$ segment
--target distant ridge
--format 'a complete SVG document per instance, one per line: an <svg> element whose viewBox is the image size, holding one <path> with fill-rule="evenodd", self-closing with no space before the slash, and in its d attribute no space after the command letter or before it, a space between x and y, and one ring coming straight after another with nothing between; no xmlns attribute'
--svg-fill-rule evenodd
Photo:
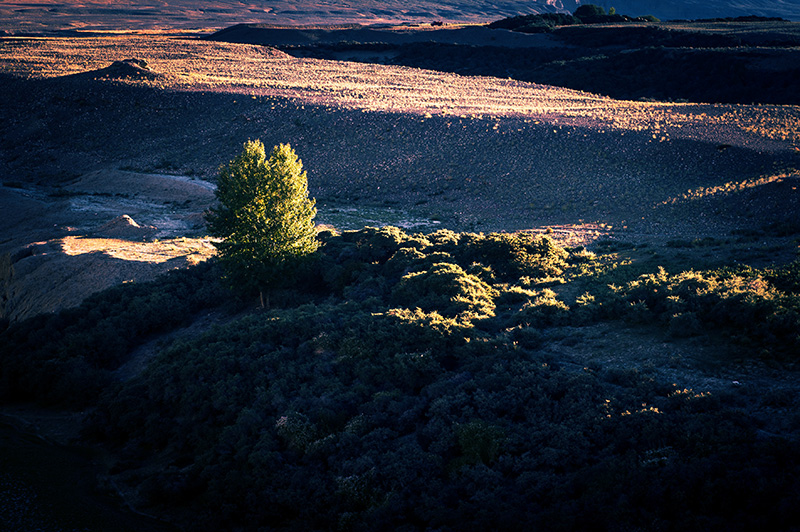
<svg viewBox="0 0 800 532"><path fill-rule="evenodd" d="M32 35L57 31L61 32L147 30L172 31L203 31L228 27L238 23L285 25L289 26L320 25L332 26L352 24L367 25L382 24L485 23L511 16L557 12L572 13L581 4L597 4L607 9L614 7L617 13L633 16L653 15L662 20L734 17L752 15L800 21L800 0L483 0L446 1L442 0L351 0L347 2L316 2L305 0L211 0L200 2L193 0L143 0L133 3L121 0L39 0L34 3L23 0L4 0L0 5L0 37L11 35Z"/></svg>
<svg viewBox="0 0 800 532"><path fill-rule="evenodd" d="M777 17L800 22L800 0L644 0L590 0L578 3L599 5L607 10L614 6L617 13L633 16L642 16L650 14L662 20L715 18L734 17L753 15L765 17Z"/></svg>

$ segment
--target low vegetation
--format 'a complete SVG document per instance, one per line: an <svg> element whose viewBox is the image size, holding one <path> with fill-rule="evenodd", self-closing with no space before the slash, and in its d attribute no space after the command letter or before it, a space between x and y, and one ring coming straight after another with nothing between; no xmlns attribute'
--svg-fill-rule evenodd
<svg viewBox="0 0 800 532"><path fill-rule="evenodd" d="M128 284L92 298L79 308L12 325L1 336L3 400L35 400L93 408L83 438L107 446L119 459L111 473L116 483L132 487L134 505L171 518L189 530L490 530L660 529L671 530L788 530L800 520L797 395L790 389L749 390L742 386L695 389L655 367L593 361L587 364L557 356L546 347L568 336L581 343L585 331L604 324L651 331L660 341L717 344L720 353L713 363L732 369L747 363L769 364L790 372L800 352L800 262L766 269L744 267L697 270L628 264L613 255L559 247L547 235L454 233L408 234L392 226L318 235L323 245L290 285L273 293L271 310L255 310L250 299L237 300L220 285L218 265L205 263L148 284ZM123 377L119 372L138 345L191 322L193 316L212 309L221 317L216 326L165 342L144 372Z"/></svg>
<svg viewBox="0 0 800 532"><path fill-rule="evenodd" d="M493 22L488 26L493 29L506 29L523 33L545 33L553 31L556 27L588 24L606 24L636 22L659 22L659 19L651 15L636 17L618 14L611 8L608 13L600 6L589 4L584 4L579 6L573 14L555 13L549 13L514 16Z"/></svg>

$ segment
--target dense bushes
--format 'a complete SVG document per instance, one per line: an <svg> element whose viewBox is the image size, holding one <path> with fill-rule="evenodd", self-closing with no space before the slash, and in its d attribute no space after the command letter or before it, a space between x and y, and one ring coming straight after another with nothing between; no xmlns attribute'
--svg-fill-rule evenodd
<svg viewBox="0 0 800 532"><path fill-rule="evenodd" d="M121 447L126 467L135 471L143 458L155 454L170 464L139 490L143 502L159 508L188 502L199 513L192 529L209 530L238 526L250 529L399 529L482 530L500 525L505 530L574 530L604 523L600 529L641 528L657 522L670 529L694 528L746 530L767 518L780 530L795 520L797 445L786 440L779 446L757 437L752 420L743 412L723 406L733 398L707 395L656 380L654 374L574 368L480 330L430 312L402 310L377 313L351 303L318 305L254 315L217 328L202 337L171 346L145 374L109 393L101 403L93 427L97 434Z"/></svg>
<svg viewBox="0 0 800 532"><path fill-rule="evenodd" d="M323 244L316 260L270 311L250 312L165 346L142 374L110 384L106 378L84 437L104 443L119 458L113 481L133 486L137 504L173 517L190 530L629 530L633 529L708 530L792 529L800 520L799 418L787 414L799 405L794 389L745 392L739 389L694 390L665 368L632 367L625 360L585 363L549 348L556 338L572 335L582 343L581 327L601 322L656 326L664 335L732 333L740 346L759 346L748 354L792 361L796 358L798 322L797 264L761 271L743 268L634 275L601 264L591 253L564 250L546 236L458 234L447 230L413 235L388 227L319 236ZM15 339L16 350L35 348L38 327L51 323L47 349L56 352L74 330L49 320L83 320L86 335L99 334L107 320L129 319L133 300L149 301L174 284L172 299L184 289L196 290L185 308L196 309L201 302L220 302L219 296L198 298L211 272L198 270L176 275L160 283L111 292L67 316L42 318L12 327L2 339ZM37 360L61 364L74 359L107 372L93 357L49 358L44 350ZM103 318L88 322L93 307L108 300ZM114 351L118 362L137 340L129 339ZM3 361L20 360L5 351ZM39 371L30 380L47 378Z"/></svg>
<svg viewBox="0 0 800 532"><path fill-rule="evenodd" d="M749 268L725 269L706 272L686 271L670 275L662 268L657 273L643 275L620 286L610 285L587 297L584 307L591 308L599 315L607 317L625 317L636 322L663 323L675 336L692 336L713 330L723 332L736 340L737 348L731 350L747 356L758 355L796 361L800 348L800 293L797 289L797 270L799 261L766 274Z"/></svg>
<svg viewBox="0 0 800 532"><path fill-rule="evenodd" d="M210 263L196 266L189 270L174 271L153 283L124 284L88 298L78 307L55 314L41 315L12 326L0 336L0 400L32 400L76 404L94 401L97 395L110 380L112 372L124 363L132 349L153 334L169 331L189 322L197 311L222 304L224 293L217 282L218 272L215 266Z"/></svg>
<svg viewBox="0 0 800 532"><path fill-rule="evenodd" d="M605 16L606 14L605 10L603 7L592 4L583 4L578 7L574 13L574 16L580 18L586 17L590 17Z"/></svg>
<svg viewBox="0 0 800 532"><path fill-rule="evenodd" d="M578 24L582 21L568 14L554 13L543 13L545 14L521 15L507 18L492 22L487 26L492 29L506 29L523 33L538 33L551 31L556 27Z"/></svg>

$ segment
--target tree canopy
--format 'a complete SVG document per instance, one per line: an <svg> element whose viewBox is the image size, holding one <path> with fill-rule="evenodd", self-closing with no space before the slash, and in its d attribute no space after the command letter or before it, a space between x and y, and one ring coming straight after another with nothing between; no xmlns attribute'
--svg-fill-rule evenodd
<svg viewBox="0 0 800 532"><path fill-rule="evenodd" d="M586 17L600 16L607 15L603 7L592 4L584 4L579 6L578 6L574 13L574 16L579 18Z"/></svg>
<svg viewBox="0 0 800 532"><path fill-rule="evenodd" d="M264 145L260 140L246 142L241 153L220 170L216 195L220 204L207 214L211 234L223 239L216 243L228 282L236 289L248 292L269 290L288 277L298 260L315 252L319 245L313 220L316 214L315 200L308 197L307 175L302 168L302 162L288 143L275 146L268 160Z"/></svg>

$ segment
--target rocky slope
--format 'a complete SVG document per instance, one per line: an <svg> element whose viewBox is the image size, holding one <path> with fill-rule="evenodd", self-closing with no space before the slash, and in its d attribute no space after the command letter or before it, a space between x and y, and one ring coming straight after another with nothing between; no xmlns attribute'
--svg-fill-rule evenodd
<svg viewBox="0 0 800 532"><path fill-rule="evenodd" d="M154 225L164 238L201 231L201 214L212 199L207 184L248 138L261 138L268 146L289 141L306 164L311 194L319 200L319 222L335 223L353 211L370 225L414 219L435 227L480 231L532 229L559 226L608 230L643 240L730 235L730 231L797 224L800 113L796 107L677 104L619 101L583 92L496 78L464 76L412 68L296 58L265 47L146 36L119 36L95 38L6 40L0 50L0 92L5 95L0 104L0 156L5 216L2 247L12 260L32 260L34 253L17 251L31 243L88 235L119 215L129 215L139 225ZM147 63L147 76L133 76L109 66L132 57ZM75 262L59 242L46 256Z"/></svg>

